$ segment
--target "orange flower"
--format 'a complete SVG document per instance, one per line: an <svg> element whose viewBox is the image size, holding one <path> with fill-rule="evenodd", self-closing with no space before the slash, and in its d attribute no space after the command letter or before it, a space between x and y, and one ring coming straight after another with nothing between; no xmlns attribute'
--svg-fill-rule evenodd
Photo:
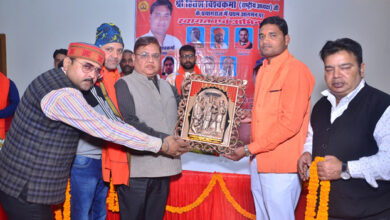
<svg viewBox="0 0 390 220"><path fill-rule="evenodd" d="M62 207L57 205L54 210L55 220L70 220L70 196L71 198L70 191L70 182L68 178L68 181L66 189L66 193L65 202L64 202Z"/></svg>
<svg viewBox="0 0 390 220"><path fill-rule="evenodd" d="M107 197L106 202L108 205L108 210L112 212L119 212L119 208L118 197L117 193L111 179L110 184L109 192L109 196Z"/></svg>
<svg viewBox="0 0 390 220"><path fill-rule="evenodd" d="M330 187L330 181L320 181L318 177L317 168L317 162L324 161L324 157L316 157L311 166L309 171L310 177L308 187L307 202L305 214L305 220L328 220L328 211L329 207L328 207ZM318 209L316 214L315 210L316 206L318 197L317 198L318 187L321 186L320 189L319 204Z"/></svg>

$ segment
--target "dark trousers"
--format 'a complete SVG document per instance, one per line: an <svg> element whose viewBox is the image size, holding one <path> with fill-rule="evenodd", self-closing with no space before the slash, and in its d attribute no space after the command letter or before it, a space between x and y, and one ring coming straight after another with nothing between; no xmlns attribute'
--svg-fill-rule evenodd
<svg viewBox="0 0 390 220"><path fill-rule="evenodd" d="M21 199L10 196L1 191L0 192L0 201L3 208L7 215L9 220L53 220L53 215L52 210L50 205L44 205L31 203L24 201Z"/></svg>
<svg viewBox="0 0 390 220"><path fill-rule="evenodd" d="M119 205L120 211L120 219L133 220L158 220L163 219L166 204L169 191L170 177L162 177L158 178L130 178L130 187L123 185L119 186L117 190L118 194Z"/></svg>
<svg viewBox="0 0 390 220"><path fill-rule="evenodd" d="M390 220L390 209L389 209L387 210L386 210L380 213L373 216L362 218L358 218L358 220ZM328 220L348 220L350 219L338 218L329 217Z"/></svg>

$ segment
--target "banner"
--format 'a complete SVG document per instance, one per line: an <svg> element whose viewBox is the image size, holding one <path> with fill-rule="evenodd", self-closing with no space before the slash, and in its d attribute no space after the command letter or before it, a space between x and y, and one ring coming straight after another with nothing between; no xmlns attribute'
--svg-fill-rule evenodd
<svg viewBox="0 0 390 220"><path fill-rule="evenodd" d="M161 73L163 78L170 74L175 74L179 67L179 50L182 45L191 44L196 48L197 64L204 74L224 76L229 76L248 81L246 93L248 98L243 108L250 108L253 101L254 82L253 78L254 76L253 71L256 61L260 59L258 33L258 29L259 25L264 18L277 15L283 17L283 10L284 0L249 0L231 1L208 0L204 1L196 0L137 0L136 19L136 38L143 36L155 36L159 41L162 48Z"/></svg>

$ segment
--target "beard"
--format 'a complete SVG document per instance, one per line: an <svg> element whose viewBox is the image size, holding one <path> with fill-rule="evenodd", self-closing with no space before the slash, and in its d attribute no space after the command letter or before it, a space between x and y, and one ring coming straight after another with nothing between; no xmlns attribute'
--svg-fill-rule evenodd
<svg viewBox="0 0 390 220"><path fill-rule="evenodd" d="M182 64L182 65L185 70L190 70L194 68L195 64L195 61L194 63L190 62L186 62Z"/></svg>
<svg viewBox="0 0 390 220"><path fill-rule="evenodd" d="M133 67L129 65L125 65L122 70L123 73L129 74L133 72L134 67Z"/></svg>

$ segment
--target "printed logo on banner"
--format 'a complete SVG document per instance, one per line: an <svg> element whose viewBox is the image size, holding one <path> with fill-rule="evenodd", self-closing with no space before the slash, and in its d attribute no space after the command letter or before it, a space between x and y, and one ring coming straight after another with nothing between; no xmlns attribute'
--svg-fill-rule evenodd
<svg viewBox="0 0 390 220"><path fill-rule="evenodd" d="M141 12L145 12L149 10L149 3L146 1L140 1L138 5L138 10Z"/></svg>

